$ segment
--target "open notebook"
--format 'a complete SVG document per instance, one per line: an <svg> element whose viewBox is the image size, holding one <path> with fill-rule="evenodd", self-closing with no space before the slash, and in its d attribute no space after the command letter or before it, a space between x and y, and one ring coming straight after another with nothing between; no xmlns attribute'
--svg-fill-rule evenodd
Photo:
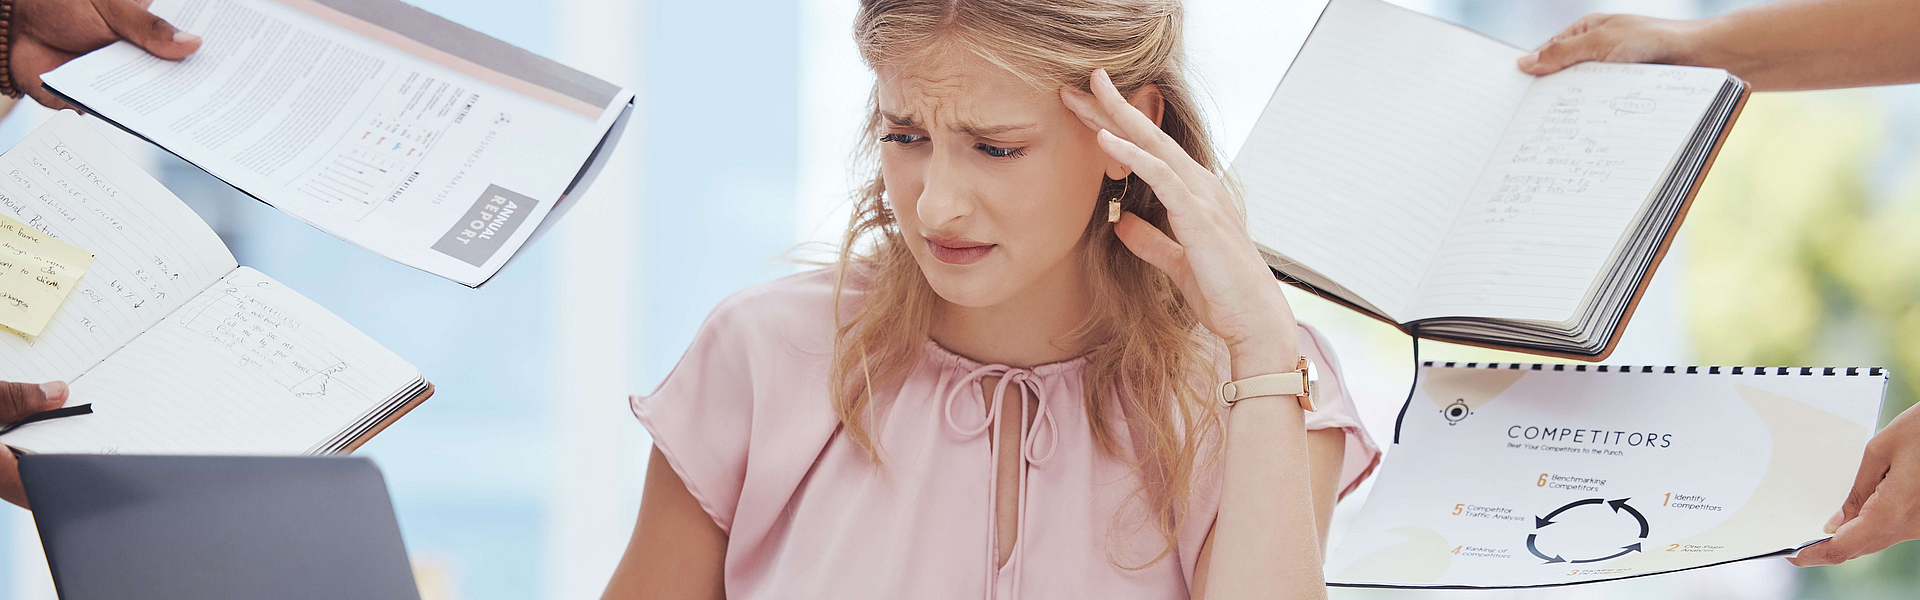
<svg viewBox="0 0 1920 600"><path fill-rule="evenodd" d="M1331 0L1232 165L1244 186L1252 235L1278 275L1424 338L1597 361L1609 354L1746 97L1745 83L1722 70L1664 65L1586 63L1546 77L1527 76L1515 67L1523 51L1448 23L1377 0Z"/></svg>
<svg viewBox="0 0 1920 600"><path fill-rule="evenodd" d="M431 395L432 388L416 368L313 302L252 268L240 267L218 237L190 208L129 160L79 116L63 111L0 158L0 211L95 254L97 259L39 337L0 331L0 380L33 382L63 380L71 382L71 403L91 403L95 413L29 424L0 436L0 443L37 453L219 454L329 453L351 451Z"/></svg>
<svg viewBox="0 0 1920 600"><path fill-rule="evenodd" d="M611 155L632 109L632 92L396 0L154 0L151 12L205 39L199 51L180 62L161 60L124 40L76 59L43 76L46 87L89 112L165 148L246 193L328 233L398 262L478 288L573 206Z"/></svg>

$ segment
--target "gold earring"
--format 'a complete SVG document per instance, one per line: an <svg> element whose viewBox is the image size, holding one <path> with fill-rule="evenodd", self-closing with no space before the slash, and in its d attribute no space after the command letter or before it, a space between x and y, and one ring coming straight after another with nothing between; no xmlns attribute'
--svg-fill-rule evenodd
<svg viewBox="0 0 1920 600"><path fill-rule="evenodd" d="M1117 223L1120 219L1122 212L1121 198L1123 197L1130 186L1130 176L1128 176L1123 187L1122 193L1110 199L1108 203L1108 216L1107 221L1110 223Z"/></svg>

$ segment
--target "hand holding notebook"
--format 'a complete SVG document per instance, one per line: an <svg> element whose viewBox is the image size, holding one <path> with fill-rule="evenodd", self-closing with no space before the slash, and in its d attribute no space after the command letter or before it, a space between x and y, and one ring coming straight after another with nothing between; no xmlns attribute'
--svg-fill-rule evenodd
<svg viewBox="0 0 1920 600"><path fill-rule="evenodd" d="M1609 353L1745 96L1744 84L1720 69L1590 62L1544 78L1525 75L1513 63L1524 52L1467 30L1378 0L1331 0L1233 164L1245 185L1249 225L1276 273L1382 320L1446 341L1593 360Z"/></svg>

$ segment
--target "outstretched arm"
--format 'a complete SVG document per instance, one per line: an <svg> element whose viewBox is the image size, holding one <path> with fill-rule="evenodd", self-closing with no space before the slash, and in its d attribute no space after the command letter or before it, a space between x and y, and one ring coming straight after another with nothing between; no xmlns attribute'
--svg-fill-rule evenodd
<svg viewBox="0 0 1920 600"><path fill-rule="evenodd" d="M1716 17L1694 20L1669 20L1633 15L1594 14L1584 17L1519 61L1520 69L1534 75L1546 75L1583 61L1642 62L1717 67L1748 80L1756 91L1802 90L1900 84L1920 81L1920 0L1779 0Z"/></svg>
<svg viewBox="0 0 1920 600"><path fill-rule="evenodd" d="M603 600L697 600L724 599L723 571L727 536L702 508L656 447L650 456L640 509L633 536L603 596Z"/></svg>

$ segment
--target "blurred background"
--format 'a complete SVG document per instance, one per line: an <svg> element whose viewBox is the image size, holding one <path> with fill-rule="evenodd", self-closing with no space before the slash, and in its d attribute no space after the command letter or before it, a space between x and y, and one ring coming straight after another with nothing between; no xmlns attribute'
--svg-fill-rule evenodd
<svg viewBox="0 0 1920 600"><path fill-rule="evenodd" d="M249 198L173 157L115 131L116 140L220 232L240 260L303 292L413 362L439 387L437 395L361 450L384 468L425 600L596 599L630 535L649 441L627 410L626 394L651 390L675 363L710 308L732 291L800 269L792 258L819 255L801 244L837 240L854 175L848 166L870 80L848 39L855 0L409 0L429 11L631 88L637 93L637 115L615 159L580 206L522 259L481 290L471 290L363 252ZM1895 374L1883 415L1889 418L1913 402L1920 365L1920 226L1920 89L1911 87L1758 95L1752 98L1610 364L1889 365ZM1197 83L1212 104L1213 126L1226 154L1238 148L1324 0L1188 0L1188 40ZM1408 593L1336 590L1335 597L1618 598L1910 598L1920 586L1920 546L1911 543L1840 566L1801 570L1775 558L1608 584L1516 592ZM1529 49L1588 11L1627 12L1675 18L1719 14L1753 3L1745 0L1393 0ZM1412 373L1409 341L1391 327L1298 293L1297 312L1329 334L1376 439L1389 433ZM53 599L29 513L8 506L0 518L0 600ZM28 101L0 121L0 147L10 146L51 114ZM1539 362L1536 358L1427 343L1423 359ZM1364 487L1335 515L1337 528L1364 500Z"/></svg>

